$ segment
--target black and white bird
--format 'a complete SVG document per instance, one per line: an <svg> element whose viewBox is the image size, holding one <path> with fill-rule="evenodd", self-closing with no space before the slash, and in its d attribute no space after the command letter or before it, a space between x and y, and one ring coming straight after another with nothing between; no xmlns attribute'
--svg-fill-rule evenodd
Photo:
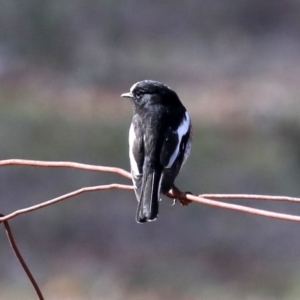
<svg viewBox="0 0 300 300"><path fill-rule="evenodd" d="M145 80L136 83L131 87L130 92L122 94L121 97L132 98L134 106L134 114L129 132L129 154L132 176L136 197L139 203L137 208L136 221L142 223L156 220L159 208L159 201L161 194L166 194L173 187L175 179L184 163L190 154L191 144L191 121L188 113L175 92L165 85L157 81L149 80Z"/></svg>

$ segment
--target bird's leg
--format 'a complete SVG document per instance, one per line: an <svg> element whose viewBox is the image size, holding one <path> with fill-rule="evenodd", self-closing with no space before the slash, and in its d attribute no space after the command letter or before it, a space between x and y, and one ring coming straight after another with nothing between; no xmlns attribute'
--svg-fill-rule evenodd
<svg viewBox="0 0 300 300"><path fill-rule="evenodd" d="M176 196L177 195L179 196L183 194L185 195L188 194L193 194L190 192L183 192L185 193L181 192L173 183L173 185L171 189L172 193ZM180 202L182 206L186 206L193 201L190 201L192 200L178 198L174 198L173 201L172 207L178 200Z"/></svg>

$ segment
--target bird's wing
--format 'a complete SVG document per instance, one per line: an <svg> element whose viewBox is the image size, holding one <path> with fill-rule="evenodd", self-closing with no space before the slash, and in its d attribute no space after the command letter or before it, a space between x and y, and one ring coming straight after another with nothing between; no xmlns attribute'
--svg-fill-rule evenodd
<svg viewBox="0 0 300 300"><path fill-rule="evenodd" d="M129 134L129 154L131 169L132 179L134 186L137 199L139 201L141 191L142 183L142 174L144 159L144 151L143 134L141 131L141 126L138 126L138 120L134 116L130 127Z"/></svg>
<svg viewBox="0 0 300 300"><path fill-rule="evenodd" d="M182 166L186 160L189 155L191 146L191 124L190 117L186 111L185 114L181 122L177 128L173 128L169 127L165 133L165 137L160 156L160 161L164 168L161 188L163 193L166 193L171 188L176 177Z"/></svg>

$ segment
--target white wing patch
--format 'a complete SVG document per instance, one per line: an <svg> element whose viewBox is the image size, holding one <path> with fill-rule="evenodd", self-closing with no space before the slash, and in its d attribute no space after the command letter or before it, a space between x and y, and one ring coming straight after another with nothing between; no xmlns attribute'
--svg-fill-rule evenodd
<svg viewBox="0 0 300 300"><path fill-rule="evenodd" d="M190 127L190 118L188 113L186 112L185 111L185 115L181 123L177 129L176 132L178 136L178 143L176 148L174 152L170 158L168 165L167 164L166 168L171 168L176 158L178 157L180 144L181 144L182 137L187 133ZM186 145L188 146L188 152L184 158L184 162L187 158L189 153L190 147L190 145Z"/></svg>
<svg viewBox="0 0 300 300"><path fill-rule="evenodd" d="M134 142L136 138L133 124L131 124L129 132L129 154L131 169L134 176L135 174L135 176L140 174L137 163L134 157L133 152L133 148Z"/></svg>

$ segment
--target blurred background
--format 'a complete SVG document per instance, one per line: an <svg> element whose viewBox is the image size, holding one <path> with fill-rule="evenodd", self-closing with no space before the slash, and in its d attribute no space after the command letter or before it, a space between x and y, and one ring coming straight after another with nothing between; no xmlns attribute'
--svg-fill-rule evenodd
<svg viewBox="0 0 300 300"><path fill-rule="evenodd" d="M42 160L63 160L119 167L129 169L128 148L128 131L133 110L129 100L120 98L135 82L145 79L159 80L175 89L192 116L194 131L192 154L177 180L180 189L200 193L246 193L300 196L300 104L300 2L296 0L239 0L164 1L44 0L0 0L0 159L18 158ZM18 245L47 299L120 299L249 300L272 299L291 300L300 298L300 253L299 224L244 214L197 204L171 207L171 200L163 198L158 222L142 225L135 224L136 201L133 192L116 190L85 194L53 206L14 218L11 223ZM0 168L0 184L1 190L0 211L4 214L41 202L82 187L115 182L130 183L117 175L66 169L53 169L11 166ZM6 240L5 232L1 229L0 283L1 299L34 299L34 293L23 271L17 262ZM300 205L237 200L236 203L287 213L300 214Z"/></svg>

